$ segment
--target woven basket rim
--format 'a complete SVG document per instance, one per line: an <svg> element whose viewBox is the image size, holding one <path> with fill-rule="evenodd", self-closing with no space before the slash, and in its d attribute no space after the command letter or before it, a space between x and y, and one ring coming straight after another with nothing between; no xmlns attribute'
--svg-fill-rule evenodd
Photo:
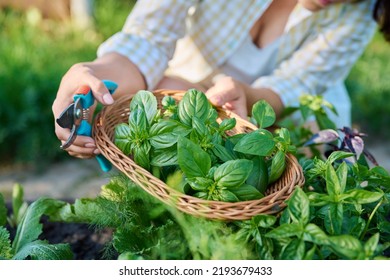
<svg viewBox="0 0 390 280"><path fill-rule="evenodd" d="M225 202L221 201L205 200L186 194L180 192L168 186L161 180L153 176L150 172L136 164L132 159L124 154L113 142L113 130L116 124L122 123L127 118L130 111L129 107L132 96L122 96L116 100L114 104L103 108L98 114L94 123L93 130L93 136L100 151L114 166L147 192L166 204L174 207L181 211L191 215L212 219L223 220L245 220L260 214L275 214L279 212L286 206L285 202L290 196L296 187L302 187L304 183L304 178L302 169L294 155L287 153L286 160L287 165L285 171L279 180L268 186L268 190L275 186L277 189L268 193L261 199L236 202ZM237 124L250 131L258 128L255 125L241 118L237 115L227 110L223 110L219 108L218 113L226 117L232 118L236 118ZM181 91L165 89L161 89L152 92L160 99L164 96L169 95L180 99L186 91Z"/></svg>

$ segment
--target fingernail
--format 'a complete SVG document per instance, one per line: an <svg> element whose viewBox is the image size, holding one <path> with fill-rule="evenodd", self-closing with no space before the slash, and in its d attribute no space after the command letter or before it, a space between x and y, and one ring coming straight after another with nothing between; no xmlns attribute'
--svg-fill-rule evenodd
<svg viewBox="0 0 390 280"><path fill-rule="evenodd" d="M100 154L100 151L97 149L96 149L92 152L96 155Z"/></svg>
<svg viewBox="0 0 390 280"><path fill-rule="evenodd" d="M87 143L83 146L86 148L96 148L96 145L93 143Z"/></svg>
<svg viewBox="0 0 390 280"><path fill-rule="evenodd" d="M112 98L111 94L107 93L103 95L103 99L106 104L109 105L113 104L114 102L113 98Z"/></svg>

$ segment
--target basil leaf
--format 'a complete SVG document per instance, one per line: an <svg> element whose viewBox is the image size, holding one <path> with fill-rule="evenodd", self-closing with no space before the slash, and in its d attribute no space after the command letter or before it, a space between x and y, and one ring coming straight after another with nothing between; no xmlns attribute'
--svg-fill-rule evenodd
<svg viewBox="0 0 390 280"><path fill-rule="evenodd" d="M153 93L149 91L141 90L134 95L130 104L130 111L133 111L137 109L144 111L149 127L152 123L158 112L157 105L157 100Z"/></svg>
<svg viewBox="0 0 390 280"><path fill-rule="evenodd" d="M219 166L216 170L214 175L214 179L218 186L222 187L231 188L237 188L245 182L249 175L252 169L253 165L251 161L244 159L239 159L235 160L228 161Z"/></svg>
<svg viewBox="0 0 390 280"><path fill-rule="evenodd" d="M304 146L310 146L308 145L319 144L330 143L335 141L340 138L339 137L338 132L332 129L324 129L326 130L322 130L312 136L308 141L304 143Z"/></svg>
<svg viewBox="0 0 390 280"><path fill-rule="evenodd" d="M330 164L331 164L336 161L341 159L351 157L355 155L352 153L341 151L335 151L331 153L326 162Z"/></svg>
<svg viewBox="0 0 390 280"><path fill-rule="evenodd" d="M213 127L217 129L219 126L217 120L219 116L218 117L218 113L210 104L210 109L207 118L205 122L208 127Z"/></svg>
<svg viewBox="0 0 390 280"><path fill-rule="evenodd" d="M274 110L271 105L264 100L259 100L253 105L252 110L252 116L255 120L259 128L266 128L271 126L275 123L276 119L275 111Z"/></svg>
<svg viewBox="0 0 390 280"><path fill-rule="evenodd" d="M194 177L196 178L187 179L187 181L191 187L192 188L195 190L200 191L207 191L214 183L214 181L210 179L202 177Z"/></svg>
<svg viewBox="0 0 390 280"><path fill-rule="evenodd" d="M242 184L239 188L233 189L231 191L233 194L237 196L240 201L244 201L261 199L261 198L265 196L259 192L256 188L250 185L246 184Z"/></svg>
<svg viewBox="0 0 390 280"><path fill-rule="evenodd" d="M192 119L192 126L198 134L198 135L203 136L207 135L208 133L207 127L206 126L203 120L199 119L199 118L194 116Z"/></svg>
<svg viewBox="0 0 390 280"><path fill-rule="evenodd" d="M173 120L161 120L156 123L151 127L150 132L150 137L149 139L152 146L157 149L161 149L170 147L177 143L179 135L186 136L191 130L184 126L178 122Z"/></svg>
<svg viewBox="0 0 390 280"><path fill-rule="evenodd" d="M340 194L344 192L347 182L348 172L348 168L346 162L344 162L337 168L336 173L339 179L340 185Z"/></svg>
<svg viewBox="0 0 390 280"><path fill-rule="evenodd" d="M163 109L165 110L163 114L165 116L177 119L177 107L176 100L171 96L164 96L161 102Z"/></svg>
<svg viewBox="0 0 390 280"><path fill-rule="evenodd" d="M359 256L363 251L363 247L360 241L356 238L350 235L342 235L338 236L333 236L329 237L329 243L333 251L345 258L353 260L359 258Z"/></svg>
<svg viewBox="0 0 390 280"><path fill-rule="evenodd" d="M219 191L219 200L226 202L237 202L239 201L238 197L235 194L228 190L224 189L223 189Z"/></svg>
<svg viewBox="0 0 390 280"><path fill-rule="evenodd" d="M234 118L229 118L227 119L223 119L219 126L219 131L222 132L233 129L236 125L236 119Z"/></svg>
<svg viewBox="0 0 390 280"><path fill-rule="evenodd" d="M157 150L156 149L151 161L151 165L156 166L162 167L165 166L177 165L178 161L177 151L177 147L175 146L167 149Z"/></svg>
<svg viewBox="0 0 390 280"><path fill-rule="evenodd" d="M246 179L246 183L255 187L260 193L264 194L268 185L268 170L267 166L263 157L256 156L252 161L253 163L253 168L247 180Z"/></svg>
<svg viewBox="0 0 390 280"><path fill-rule="evenodd" d="M133 136L132 136L130 128L128 124L122 123L123 124L118 124L115 128L115 138L114 142L115 144L124 154L129 155L131 151L131 141Z"/></svg>
<svg viewBox="0 0 390 280"><path fill-rule="evenodd" d="M227 162L227 161L236 159L234 154L233 154L227 149L223 146L219 144L214 144L212 151L216 157L217 156L222 162Z"/></svg>
<svg viewBox="0 0 390 280"><path fill-rule="evenodd" d="M315 111L314 114L315 118L320 130L329 129L336 129L335 123L332 122L327 115L327 114L321 112Z"/></svg>
<svg viewBox="0 0 390 280"><path fill-rule="evenodd" d="M326 205L330 202L332 202L332 201L327 194L323 194L315 192L307 192L306 194L308 197L312 206L322 206Z"/></svg>
<svg viewBox="0 0 390 280"><path fill-rule="evenodd" d="M364 229L366 225L366 220L363 219L363 218L355 216L351 216L347 218L349 219L344 219L342 227L342 232L346 232L350 235L355 236L360 236L364 230Z"/></svg>
<svg viewBox="0 0 390 280"><path fill-rule="evenodd" d="M278 180L282 175L286 167L285 153L283 151L279 150L274 156L272 159L270 169L268 183L270 184Z"/></svg>
<svg viewBox="0 0 390 280"><path fill-rule="evenodd" d="M207 175L207 178L214 179L214 175L216 170L218 166L212 166L209 171Z"/></svg>
<svg viewBox="0 0 390 280"><path fill-rule="evenodd" d="M226 140L226 144L229 143L229 145L233 146L233 147L243 138L248 134L245 133L239 133L241 134L236 134L228 137Z"/></svg>
<svg viewBox="0 0 390 280"><path fill-rule="evenodd" d="M164 109L168 109L169 107L176 106L176 101L172 96L166 95L168 96L164 96L161 102L162 105Z"/></svg>
<svg viewBox="0 0 390 280"><path fill-rule="evenodd" d="M303 259L301 260L312 260L316 259L314 257L315 253L317 250L318 249L316 245L313 246L307 251Z"/></svg>
<svg viewBox="0 0 390 280"><path fill-rule="evenodd" d="M375 233L364 245L364 249L366 257L371 257L375 252L378 245L379 239L380 239L380 235L379 233Z"/></svg>
<svg viewBox="0 0 390 280"><path fill-rule="evenodd" d="M299 188L297 188L293 193L291 197L287 200L288 210L293 220L293 221L301 223L302 225L306 225L309 221L310 217L310 204L309 200L307 196L303 190Z"/></svg>
<svg viewBox="0 0 390 280"><path fill-rule="evenodd" d="M337 235L341 233L342 226L344 213L344 207L342 203L332 203L327 206L325 206L326 210L325 215L325 220L324 218L325 223L325 227L328 232L332 235Z"/></svg>
<svg viewBox="0 0 390 280"><path fill-rule="evenodd" d="M133 152L134 158L134 160L137 164L146 169L149 170L150 166L150 161L149 156L151 147L149 143L147 142L144 143L144 144L140 146L135 148Z"/></svg>
<svg viewBox="0 0 390 280"><path fill-rule="evenodd" d="M328 237L322 229L318 226L314 224L310 223L305 227L303 238L306 242L307 241L314 243L318 245L326 245L328 242Z"/></svg>
<svg viewBox="0 0 390 280"><path fill-rule="evenodd" d="M211 161L210 156L197 145L191 141L181 136L178 141L178 163L180 167L188 178L199 177L206 177L211 166Z"/></svg>
<svg viewBox="0 0 390 280"><path fill-rule="evenodd" d="M282 253L280 257L280 258L284 260L302 260L304 256L305 252L305 245L304 240L300 239L292 239L283 249Z"/></svg>
<svg viewBox="0 0 390 280"><path fill-rule="evenodd" d="M290 145L291 141L291 138L289 130L283 127L281 128L280 128L279 132L279 136L282 138L285 143L289 143Z"/></svg>
<svg viewBox="0 0 390 280"><path fill-rule="evenodd" d="M331 164L329 164L327 165L326 174L326 187L327 191L330 196L336 196L341 194L341 190L342 190L340 182L336 172Z"/></svg>
<svg viewBox="0 0 390 280"><path fill-rule="evenodd" d="M278 219L274 216L272 215L263 214L255 216L252 219L254 224L258 227L265 228L269 228L273 226L277 220Z"/></svg>
<svg viewBox="0 0 390 280"><path fill-rule="evenodd" d="M263 130L257 130L246 135L242 137L235 146L234 151L240 152L246 154L262 156L270 156L275 146L275 143L273 139L273 135L269 131Z"/></svg>
<svg viewBox="0 0 390 280"><path fill-rule="evenodd" d="M146 138L149 132L149 125L144 111L140 109L136 109L130 112L129 121L129 125L131 130L135 132L135 137L140 138Z"/></svg>
<svg viewBox="0 0 390 280"><path fill-rule="evenodd" d="M382 198L384 194L380 192L373 192L365 190L359 189L353 189L345 193L349 196L346 198L346 202L347 201L359 204L364 204L371 203L377 201Z"/></svg>
<svg viewBox="0 0 390 280"><path fill-rule="evenodd" d="M194 195L195 197L206 200L208 199L208 193L206 192L199 191L201 192L196 192Z"/></svg>
<svg viewBox="0 0 390 280"><path fill-rule="evenodd" d="M172 133L164 133L166 134L157 135L150 138L150 143L153 147L157 149L161 149L168 148L176 144L179 136Z"/></svg>
<svg viewBox="0 0 390 280"><path fill-rule="evenodd" d="M166 180L166 184L170 187L180 192L185 194L189 188L188 184L187 183L185 179L184 181L184 176L182 171L180 170L176 170L176 171L168 175Z"/></svg>
<svg viewBox="0 0 390 280"><path fill-rule="evenodd" d="M278 239L280 239L294 236L298 236L302 233L303 229L301 225L297 223L292 223L290 224L283 224L267 233L266 232L266 237Z"/></svg>
<svg viewBox="0 0 390 280"><path fill-rule="evenodd" d="M160 135L166 133L170 133L174 131L174 129L180 125L180 123L176 121L172 120L160 120L152 125L149 132L149 135L153 137L153 136Z"/></svg>
<svg viewBox="0 0 390 280"><path fill-rule="evenodd" d="M200 91L193 89L189 89L184 95L181 101L178 106L178 115L181 122L188 126L192 126L192 121L193 117L197 117L199 119L204 122L207 120L211 106L205 94Z"/></svg>

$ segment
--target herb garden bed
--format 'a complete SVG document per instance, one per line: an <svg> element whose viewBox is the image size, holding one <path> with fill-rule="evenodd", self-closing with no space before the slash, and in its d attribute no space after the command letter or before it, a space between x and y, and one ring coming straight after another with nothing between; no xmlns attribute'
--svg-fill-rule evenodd
<svg viewBox="0 0 390 280"><path fill-rule="evenodd" d="M243 220L217 220L190 214L168 204L146 191L124 174L112 176L110 182L102 187L101 193L96 198L79 198L71 203L52 198L42 197L29 204L23 200L23 188L18 185L14 188L11 206L6 207L4 198L0 192L0 259L135 259L158 260L162 259L181 260L203 259L308 260L370 260L389 258L390 238L390 173L380 166L371 167L368 161L378 166L373 156L365 149L362 138L364 134L348 128L334 130L322 107L330 105L319 98L310 96L302 100L300 110L304 120L313 115L322 131L314 135L302 126L285 126L276 133L278 139L268 139L276 144L296 143L300 149L294 152L305 178L304 186L295 188L278 213L262 213ZM212 176L202 171L206 177L198 182L211 182L214 178L217 187L232 187L219 184L222 176ZM315 146L322 143L329 143L330 150L324 156ZM190 194L199 189L203 191L210 186L196 185L197 181L190 181L195 189ZM301 149L310 149L313 156L303 153ZM236 195L240 194L234 187L229 189ZM212 175L219 174L222 163ZM209 198L200 193L198 197ZM251 195L258 192L250 191ZM203 163L196 162L201 167ZM232 172L226 172L227 177ZM242 181L247 177L242 175ZM270 161L271 172L273 165Z"/></svg>
<svg viewBox="0 0 390 280"><path fill-rule="evenodd" d="M45 240L52 244L65 243L69 244L74 255L74 260L98 260L107 258L104 253L107 245L111 240L113 232L111 229L106 228L101 230L92 228L91 225L83 223L71 223L51 222L44 218L43 223L43 232L39 238ZM116 256L110 256L111 258Z"/></svg>
<svg viewBox="0 0 390 280"><path fill-rule="evenodd" d="M113 251L108 256L106 250L108 250L107 244L110 244L113 234L113 230L109 228L98 229L86 223L58 222L50 221L47 216L43 216L40 220L42 227L42 232L39 236L39 240L45 240L51 244L69 244L70 248L73 253L73 260L100 260L108 258L115 259L119 256ZM7 230L9 230L11 240L14 240L17 229L7 226ZM11 205L7 203L8 215L11 215Z"/></svg>

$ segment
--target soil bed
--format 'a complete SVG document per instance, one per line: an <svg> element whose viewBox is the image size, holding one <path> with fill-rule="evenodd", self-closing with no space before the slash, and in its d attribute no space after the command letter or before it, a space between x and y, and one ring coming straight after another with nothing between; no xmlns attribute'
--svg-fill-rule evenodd
<svg viewBox="0 0 390 280"><path fill-rule="evenodd" d="M65 243L69 244L74 255L74 260L97 260L117 258L117 256L112 256L113 252L108 252L107 245L111 242L113 230L107 228L103 229L93 229L89 224L73 223L69 223L51 222L44 218L42 219L43 227L43 232L40 237L40 239L45 240L52 244Z"/></svg>
<svg viewBox="0 0 390 280"><path fill-rule="evenodd" d="M88 224L82 223L73 223L51 222L46 216L42 216L41 221L43 226L41 235L39 237L40 240L45 240L52 244L57 244L62 243L69 244L72 251L74 260L94 260L117 259L118 255L116 251L110 247L113 233L113 230L109 228L97 229ZM7 226L12 240L14 239L17 229ZM7 205L8 211L12 211L10 205Z"/></svg>

